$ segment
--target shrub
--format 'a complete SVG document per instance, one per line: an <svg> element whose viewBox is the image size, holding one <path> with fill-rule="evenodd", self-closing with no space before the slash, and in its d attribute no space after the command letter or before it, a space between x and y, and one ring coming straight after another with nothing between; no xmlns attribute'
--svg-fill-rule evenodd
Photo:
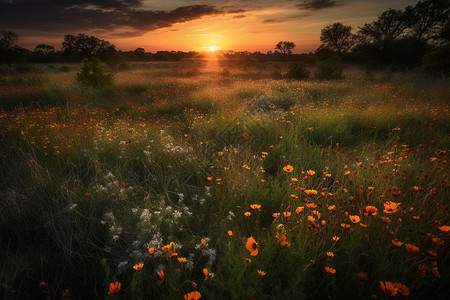
<svg viewBox="0 0 450 300"><path fill-rule="evenodd" d="M319 64L315 74L316 79L327 79L325 80L340 79L342 76L342 71L343 67L340 61L331 58L324 61Z"/></svg>
<svg viewBox="0 0 450 300"><path fill-rule="evenodd" d="M446 76L450 76L450 48L449 47L445 48L438 48L427 54L423 58L423 63L421 67L422 71L426 73L437 75Z"/></svg>
<svg viewBox="0 0 450 300"><path fill-rule="evenodd" d="M114 80L114 74L105 70L101 63L99 59L95 58L90 59L84 59L83 64L80 71L77 75L77 80L81 85L86 86L90 86L98 88L103 87L107 87L112 85Z"/></svg>
<svg viewBox="0 0 450 300"><path fill-rule="evenodd" d="M290 78L299 79L297 80L305 79L309 78L309 71L305 68L303 64L299 63L291 63L289 67L289 72L288 70L287 76Z"/></svg>

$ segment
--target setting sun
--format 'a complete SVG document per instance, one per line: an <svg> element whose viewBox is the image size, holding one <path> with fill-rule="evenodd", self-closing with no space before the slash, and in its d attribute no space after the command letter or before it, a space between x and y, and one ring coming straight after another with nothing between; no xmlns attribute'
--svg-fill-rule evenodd
<svg viewBox="0 0 450 300"><path fill-rule="evenodd" d="M219 48L214 46L210 46L212 47L208 47L209 51L214 52L219 50Z"/></svg>

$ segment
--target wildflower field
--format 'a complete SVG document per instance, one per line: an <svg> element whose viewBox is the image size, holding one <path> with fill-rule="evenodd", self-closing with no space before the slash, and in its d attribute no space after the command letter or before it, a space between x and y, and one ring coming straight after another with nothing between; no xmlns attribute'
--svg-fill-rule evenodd
<svg viewBox="0 0 450 300"><path fill-rule="evenodd" d="M116 74L114 86L102 89L77 86L75 79L79 65L71 65L63 71L54 67L32 74L0 76L0 231L0 296L4 299L361 299L444 299L449 296L450 276L449 114L450 86L448 80L401 79L390 76L366 79L363 73L347 73L346 78L338 81L300 81L283 79L269 63L251 65L239 64L209 68L192 62L138 64Z"/></svg>

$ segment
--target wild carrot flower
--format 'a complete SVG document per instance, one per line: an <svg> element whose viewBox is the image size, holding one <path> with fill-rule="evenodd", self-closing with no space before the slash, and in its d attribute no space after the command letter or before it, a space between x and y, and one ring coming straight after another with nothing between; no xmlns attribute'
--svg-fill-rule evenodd
<svg viewBox="0 0 450 300"><path fill-rule="evenodd" d="M256 256L258 253L258 243L254 240L252 236L247 239L246 248L250 253L251 256Z"/></svg>
<svg viewBox="0 0 450 300"><path fill-rule="evenodd" d="M325 266L325 271L330 274L335 274L336 272L336 270L330 267Z"/></svg>
<svg viewBox="0 0 450 300"><path fill-rule="evenodd" d="M121 283L117 281L113 283L110 283L109 290L109 292L107 294L111 296L116 296L119 292L121 288Z"/></svg>
<svg viewBox="0 0 450 300"><path fill-rule="evenodd" d="M261 276L265 276L266 274L267 273L262 270L257 270L257 273Z"/></svg>
<svg viewBox="0 0 450 300"><path fill-rule="evenodd" d="M194 291L184 295L184 299L187 300L197 300L202 297L201 296L200 292L196 291Z"/></svg>
<svg viewBox="0 0 450 300"><path fill-rule="evenodd" d="M144 264L142 263L140 263L133 266L133 268L134 270L139 271L143 268Z"/></svg>
<svg viewBox="0 0 450 300"><path fill-rule="evenodd" d="M384 212L387 213L394 213L398 211L398 206L402 203L391 202L393 201L389 201L384 203Z"/></svg>
<svg viewBox="0 0 450 300"><path fill-rule="evenodd" d="M293 171L294 168L290 165L288 165L284 167L283 168L284 171L289 173Z"/></svg>

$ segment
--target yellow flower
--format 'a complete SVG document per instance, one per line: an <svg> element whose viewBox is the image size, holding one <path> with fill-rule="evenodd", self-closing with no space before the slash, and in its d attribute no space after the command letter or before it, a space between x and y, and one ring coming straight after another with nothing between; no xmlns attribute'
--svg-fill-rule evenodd
<svg viewBox="0 0 450 300"><path fill-rule="evenodd" d="M290 165L286 165L288 166L283 167L283 169L285 172L289 172L289 173L293 171L294 168Z"/></svg>

